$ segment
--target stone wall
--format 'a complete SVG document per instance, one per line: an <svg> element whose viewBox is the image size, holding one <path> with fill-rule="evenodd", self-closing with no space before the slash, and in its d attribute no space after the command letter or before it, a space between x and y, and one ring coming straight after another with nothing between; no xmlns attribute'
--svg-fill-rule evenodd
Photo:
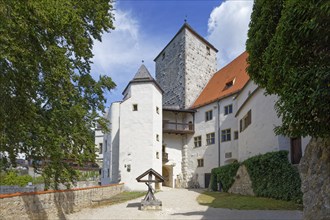
<svg viewBox="0 0 330 220"><path fill-rule="evenodd" d="M230 193L245 195L248 195L255 196L255 195L252 188L252 182L249 175L247 170L245 166L243 165L241 166L240 166L235 177L235 181L231 187L228 191Z"/></svg>
<svg viewBox="0 0 330 220"><path fill-rule="evenodd" d="M185 27L175 36L159 55L155 60L156 64L156 79L164 91L163 98L163 106L178 106L181 108L189 108L194 102L215 72L217 68L216 51L212 48L211 48L194 33L189 28Z"/></svg>
<svg viewBox="0 0 330 220"><path fill-rule="evenodd" d="M330 219L330 138L326 139L317 139L313 138L307 146L303 157L300 162L300 172L302 183L301 189L303 193L304 215L304 219L317 219L321 220Z"/></svg>
<svg viewBox="0 0 330 220"><path fill-rule="evenodd" d="M112 184L114 185L91 187L87 188L64 190L35 192L27 193L20 193L0 195L0 219L4 219L8 220L13 219L65 219L65 215L68 214L79 211L84 208L91 206L95 202L105 199L108 199L117 194L123 191L123 184Z"/></svg>

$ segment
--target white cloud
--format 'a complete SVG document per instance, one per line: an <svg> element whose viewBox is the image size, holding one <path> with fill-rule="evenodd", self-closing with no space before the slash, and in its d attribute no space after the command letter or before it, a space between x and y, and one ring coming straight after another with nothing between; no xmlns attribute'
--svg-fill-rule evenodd
<svg viewBox="0 0 330 220"><path fill-rule="evenodd" d="M101 74L110 76L117 85L117 89L113 90L108 99L108 103L111 103L112 101L121 100L121 93L128 83L133 77L137 71L143 60L145 60L145 64L152 75L154 72L154 64L153 60L157 54L161 47L161 43L151 39L151 35L147 36L141 31L139 21L136 19L131 11L127 11L116 9L114 13L115 19L114 23L115 29L108 33L104 33L102 37L102 42L95 41L93 51L94 55L93 59L92 72L93 76L97 78Z"/></svg>
<svg viewBox="0 0 330 220"><path fill-rule="evenodd" d="M207 39L219 50L218 55L218 65L220 69L240 54L245 51L245 44L247 37L248 26L250 21L250 17L252 10L253 5L253 1L228 1L221 3L221 5L213 9L210 15L208 23L208 35Z"/></svg>

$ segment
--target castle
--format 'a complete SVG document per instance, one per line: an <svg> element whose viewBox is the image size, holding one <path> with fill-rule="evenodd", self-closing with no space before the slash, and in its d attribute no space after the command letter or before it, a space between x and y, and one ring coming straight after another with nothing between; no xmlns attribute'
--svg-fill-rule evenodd
<svg viewBox="0 0 330 220"><path fill-rule="evenodd" d="M272 151L285 150L289 151L289 158L292 163L298 163L310 138L288 137L274 134L273 128L281 124L281 119L277 117L274 107L277 97L273 95L264 96L264 90L260 88L250 79L246 72L248 54L244 52L221 70L216 71L217 55L217 49L192 29L186 22L173 38L165 47L154 60L156 64L156 79L154 79L143 64L123 92L123 101L112 103L106 116L110 122L110 133L104 134L102 146L103 162L101 173L101 185L123 182L128 190L145 190L146 186L137 182L136 178L151 167L165 178L163 186L184 188L191 187L208 187L212 168L238 161L242 161L252 156ZM159 184L155 188L162 188Z"/></svg>

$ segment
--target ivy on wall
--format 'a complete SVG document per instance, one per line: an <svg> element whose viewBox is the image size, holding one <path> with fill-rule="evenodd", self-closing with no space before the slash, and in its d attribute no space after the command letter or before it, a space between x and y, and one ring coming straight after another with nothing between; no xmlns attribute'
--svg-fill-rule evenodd
<svg viewBox="0 0 330 220"><path fill-rule="evenodd" d="M301 182L299 174L297 169L291 165L288 159L288 151L279 151L275 152L271 152L261 155L254 156L240 163L234 163L220 167L214 168L211 172L210 189L214 191L219 191L218 185L221 181L222 191L227 192L234 182L237 171L240 165L245 165L249 174L251 180L254 193L258 196L290 201L295 201L297 204L302 202Z"/></svg>
<svg viewBox="0 0 330 220"><path fill-rule="evenodd" d="M234 182L235 180L234 178L240 165L240 164L236 162L231 164L212 169L211 174L211 180L210 182L211 186L210 186L213 191L217 191L218 189L218 183L222 184L221 185L221 190L225 192L227 192L230 188Z"/></svg>
<svg viewBox="0 0 330 220"><path fill-rule="evenodd" d="M244 161L243 164L246 166L252 182L252 187L254 192L256 196L267 197L284 200L293 201L300 203L302 202L301 182L298 170L291 165L288 159L288 151L279 151L277 152L270 152L265 154L252 157Z"/></svg>

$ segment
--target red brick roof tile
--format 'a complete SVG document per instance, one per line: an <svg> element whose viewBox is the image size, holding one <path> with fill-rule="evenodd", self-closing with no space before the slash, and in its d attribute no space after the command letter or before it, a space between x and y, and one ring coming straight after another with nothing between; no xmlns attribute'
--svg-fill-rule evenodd
<svg viewBox="0 0 330 220"><path fill-rule="evenodd" d="M248 52L244 52L226 66L215 73L211 79L201 93L191 108L193 109L198 107L203 106L221 99L226 97L232 94L239 92L248 81L249 77L246 71L247 66L247 62L246 60L248 56ZM231 87L230 85L233 80L233 84Z"/></svg>

